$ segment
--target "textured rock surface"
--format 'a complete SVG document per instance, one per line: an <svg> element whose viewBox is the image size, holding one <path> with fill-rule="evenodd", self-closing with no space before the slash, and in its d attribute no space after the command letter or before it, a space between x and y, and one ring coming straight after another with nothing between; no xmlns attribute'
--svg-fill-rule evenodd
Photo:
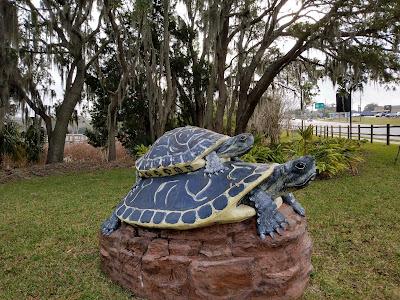
<svg viewBox="0 0 400 300"><path fill-rule="evenodd" d="M307 284L311 270L311 255L312 243L306 229L306 220L296 215L290 207L283 205L279 208L289 221L289 226L282 236L277 235L274 240L268 237L265 241L261 241L256 233L255 217L240 223L219 225L186 231L162 230L137 228L123 224L120 229L107 237L100 235L101 267L113 280L131 291L138 296L149 299L295 299L301 296Z"/></svg>

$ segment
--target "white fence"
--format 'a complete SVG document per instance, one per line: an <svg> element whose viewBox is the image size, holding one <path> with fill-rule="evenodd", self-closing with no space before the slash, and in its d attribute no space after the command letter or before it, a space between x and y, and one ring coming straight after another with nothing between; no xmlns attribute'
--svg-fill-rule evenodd
<svg viewBox="0 0 400 300"><path fill-rule="evenodd" d="M81 134L67 134L66 137L66 144L86 143L87 141L87 137L85 135Z"/></svg>

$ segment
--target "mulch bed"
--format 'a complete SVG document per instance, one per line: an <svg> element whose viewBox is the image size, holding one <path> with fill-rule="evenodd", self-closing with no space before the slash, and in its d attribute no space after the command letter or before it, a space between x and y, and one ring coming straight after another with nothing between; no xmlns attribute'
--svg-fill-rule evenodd
<svg viewBox="0 0 400 300"><path fill-rule="evenodd" d="M134 167L134 161L117 161L109 162L87 161L76 161L74 162L62 163L58 163L46 165L35 165L23 168L8 169L4 170L0 170L0 184L12 181L34 178L35 177L42 177L56 175L60 175L77 172L78 171L93 171L103 169L125 168Z"/></svg>

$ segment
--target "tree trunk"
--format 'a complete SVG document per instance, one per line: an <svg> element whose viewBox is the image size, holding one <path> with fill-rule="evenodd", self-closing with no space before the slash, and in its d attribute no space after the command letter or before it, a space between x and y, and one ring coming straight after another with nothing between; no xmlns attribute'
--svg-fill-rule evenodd
<svg viewBox="0 0 400 300"><path fill-rule="evenodd" d="M116 146L115 139L117 131L117 114L118 100L117 95L113 94L114 95L110 94L111 98L110 100L111 100L108 106L108 134L107 143L108 157L108 161L115 161L116 159Z"/></svg>
<svg viewBox="0 0 400 300"><path fill-rule="evenodd" d="M216 47L217 61L215 62L217 66L219 99L218 100L216 113L215 120L214 130L223 133L224 117L225 109L227 101L228 95L227 89L225 81L225 65L229 41L228 37L229 29L229 23L230 17L228 16L230 12L232 3L231 1L224 1L221 8L220 25L220 31L217 36Z"/></svg>
<svg viewBox="0 0 400 300"><path fill-rule="evenodd" d="M211 68L211 74L208 85L206 95L205 119L205 127L212 130L213 124L214 101L213 97L214 97L215 86L216 76L216 67L213 65Z"/></svg>
<svg viewBox="0 0 400 300"><path fill-rule="evenodd" d="M55 127L50 136L46 164L61 162L63 162L65 141L68 127L69 119L65 120L57 120L55 126Z"/></svg>
<svg viewBox="0 0 400 300"><path fill-rule="evenodd" d="M41 116L45 123L46 128L46 132L48 140L48 143L50 143L51 136L52 132L52 122L51 117L46 115L47 116Z"/></svg>
<svg viewBox="0 0 400 300"><path fill-rule="evenodd" d="M83 60L77 63L76 75L73 84L67 88L65 93L63 102L58 109L56 117L55 125L54 129L50 135L48 151L46 162L48 164L62 162L64 157L64 152L65 140L68 129L68 125L70 121L71 116L80 97L83 88L85 75L85 65Z"/></svg>
<svg viewBox="0 0 400 300"><path fill-rule="evenodd" d="M231 91L230 100L230 104L228 112L227 119L226 134L230 136L232 135L232 121L234 114L236 106L237 98L237 88L236 84L235 86L230 85Z"/></svg>

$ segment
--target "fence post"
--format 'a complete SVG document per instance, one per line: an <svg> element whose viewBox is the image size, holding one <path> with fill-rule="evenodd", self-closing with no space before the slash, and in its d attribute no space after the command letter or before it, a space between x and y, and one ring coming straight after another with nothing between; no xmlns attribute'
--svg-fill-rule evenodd
<svg viewBox="0 0 400 300"><path fill-rule="evenodd" d="M331 136L333 139L333 125L331 125Z"/></svg>
<svg viewBox="0 0 400 300"><path fill-rule="evenodd" d="M360 137L360 124L358 124L358 140L362 139Z"/></svg>
<svg viewBox="0 0 400 300"><path fill-rule="evenodd" d="M350 127L351 126L347 125L347 138L350 139Z"/></svg>
<svg viewBox="0 0 400 300"><path fill-rule="evenodd" d="M316 131L315 135L316 134L317 137L318 135L318 125L315 126Z"/></svg>
<svg viewBox="0 0 400 300"><path fill-rule="evenodd" d="M387 124L387 145L390 145L390 124Z"/></svg>
<svg viewBox="0 0 400 300"><path fill-rule="evenodd" d="M341 138L341 125L339 125L339 138Z"/></svg>
<svg viewBox="0 0 400 300"><path fill-rule="evenodd" d="M349 138L352 139L352 133L353 135L352 128L353 130L352 126L349 125Z"/></svg>
<svg viewBox="0 0 400 300"><path fill-rule="evenodd" d="M370 142L373 143L373 124L371 124L371 131Z"/></svg>
<svg viewBox="0 0 400 300"><path fill-rule="evenodd" d="M325 137L328 138L328 126L325 126Z"/></svg>

